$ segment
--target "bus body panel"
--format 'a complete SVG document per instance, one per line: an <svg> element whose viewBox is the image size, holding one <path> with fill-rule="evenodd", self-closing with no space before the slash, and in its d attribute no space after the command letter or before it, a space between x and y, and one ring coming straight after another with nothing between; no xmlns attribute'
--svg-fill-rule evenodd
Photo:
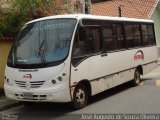
<svg viewBox="0 0 160 120"><path fill-rule="evenodd" d="M142 66L143 71L144 69L144 74L151 71L152 70L157 66L157 48L156 46L152 46L150 47L146 47L142 48L118 51L114 51L109 53L108 52L106 56L100 55L93 55L93 56L83 60L77 67L72 66L71 73L71 83L75 83L74 82L78 83L82 80L89 80L91 85L92 91L92 95L94 95L105 90L116 86L131 80L134 78L134 74L135 70L138 66ZM137 51L142 51L143 53L138 54ZM143 59L140 55L143 54L142 56L144 57Z"/></svg>

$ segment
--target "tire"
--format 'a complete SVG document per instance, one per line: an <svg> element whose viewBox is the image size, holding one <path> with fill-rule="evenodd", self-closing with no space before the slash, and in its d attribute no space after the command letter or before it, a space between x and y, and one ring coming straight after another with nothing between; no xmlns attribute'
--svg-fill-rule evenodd
<svg viewBox="0 0 160 120"><path fill-rule="evenodd" d="M75 89L73 95L73 105L75 109L80 109L86 106L87 104L89 95L86 87L84 84L79 84Z"/></svg>
<svg viewBox="0 0 160 120"><path fill-rule="evenodd" d="M140 85L141 81L140 75L142 74L140 73L139 69L136 69L134 75L133 85L136 86Z"/></svg>

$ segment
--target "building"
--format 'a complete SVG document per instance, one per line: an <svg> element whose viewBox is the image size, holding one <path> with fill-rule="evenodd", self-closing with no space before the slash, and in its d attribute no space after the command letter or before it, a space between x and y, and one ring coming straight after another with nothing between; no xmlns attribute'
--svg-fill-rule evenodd
<svg viewBox="0 0 160 120"><path fill-rule="evenodd" d="M154 20L155 25L155 29L157 42L158 47L160 47L160 13L160 4L159 0L110 0L112 1L108 1L99 3L92 4L92 14L97 15L112 16L117 17L121 15L123 17L136 18L145 19L149 19Z"/></svg>

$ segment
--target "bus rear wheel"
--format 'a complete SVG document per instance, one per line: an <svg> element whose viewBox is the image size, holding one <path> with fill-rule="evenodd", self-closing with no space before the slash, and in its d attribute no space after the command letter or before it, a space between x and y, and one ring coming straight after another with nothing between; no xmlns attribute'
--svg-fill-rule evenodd
<svg viewBox="0 0 160 120"><path fill-rule="evenodd" d="M140 85L141 81L140 75L142 74L140 73L139 69L136 69L134 75L133 85L136 86Z"/></svg>
<svg viewBox="0 0 160 120"><path fill-rule="evenodd" d="M85 85L80 83L77 87L76 85L76 87L73 94L73 104L75 109L80 109L86 106L87 104L88 99L89 95L87 89Z"/></svg>

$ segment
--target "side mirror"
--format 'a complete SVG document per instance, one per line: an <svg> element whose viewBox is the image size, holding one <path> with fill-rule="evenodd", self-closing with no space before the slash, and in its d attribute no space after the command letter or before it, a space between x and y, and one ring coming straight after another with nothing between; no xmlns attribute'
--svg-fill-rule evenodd
<svg viewBox="0 0 160 120"><path fill-rule="evenodd" d="M80 41L85 41L86 35L86 31L84 27L80 27L79 30L79 37Z"/></svg>

